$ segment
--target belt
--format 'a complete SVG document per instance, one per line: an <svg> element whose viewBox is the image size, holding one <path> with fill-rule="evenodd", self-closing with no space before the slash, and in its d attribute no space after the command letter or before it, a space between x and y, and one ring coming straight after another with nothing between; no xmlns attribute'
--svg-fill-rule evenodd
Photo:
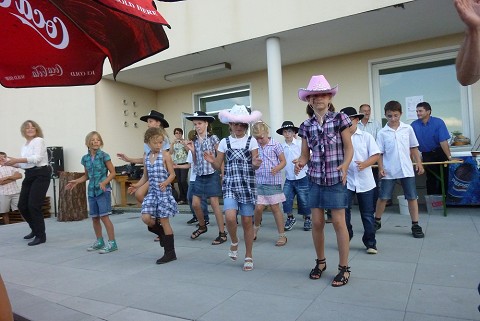
<svg viewBox="0 0 480 321"><path fill-rule="evenodd" d="M48 166L49 165L46 165L42 166L37 166L30 168L25 169L25 171L37 170L40 169L47 168Z"/></svg>

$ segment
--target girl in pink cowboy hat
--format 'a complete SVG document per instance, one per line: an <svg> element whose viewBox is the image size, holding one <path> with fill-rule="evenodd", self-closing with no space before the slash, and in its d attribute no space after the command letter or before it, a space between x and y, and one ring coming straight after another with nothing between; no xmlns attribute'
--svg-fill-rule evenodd
<svg viewBox="0 0 480 321"><path fill-rule="evenodd" d="M348 266L349 244L349 237L345 221L345 210L348 206L346 181L348 168L353 156L353 147L351 141L351 134L348 128L353 124L346 114L328 111L331 101L338 91L338 86L332 87L322 74L311 78L307 88L301 88L298 92L299 99L308 103L314 115L302 123L298 134L302 139L302 153L296 164L297 173L308 163L308 169L307 174L310 181L310 190L308 204L311 209L313 226L312 231L312 236L317 258L315 266L308 275L312 279L319 279L326 268L324 233L325 219L323 213L325 209L331 209L333 225L337 236L337 243L339 250L339 272L332 282L332 286L337 287L347 284L350 276L350 270Z"/></svg>
<svg viewBox="0 0 480 321"><path fill-rule="evenodd" d="M244 271L249 271L253 269L253 257L252 253L253 243L253 218L256 199L255 170L260 167L261 161L258 157L258 144L254 137L247 136L248 124L259 120L261 116L260 112L254 111L250 114L245 106L241 105L235 105L229 110L222 110L219 114L219 118L222 123L228 123L231 131L231 135L221 140L218 148L216 157L211 153L205 153L204 158L219 170L224 162L224 177L222 187L227 228L231 238L230 248L228 254L233 261L237 260L238 252L238 242L236 217L238 208L242 218L241 220L244 232L245 250L245 256L243 268Z"/></svg>

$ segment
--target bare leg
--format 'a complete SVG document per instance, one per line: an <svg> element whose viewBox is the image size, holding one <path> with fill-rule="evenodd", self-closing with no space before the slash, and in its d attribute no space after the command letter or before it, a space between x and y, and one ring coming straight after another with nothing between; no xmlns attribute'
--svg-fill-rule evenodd
<svg viewBox="0 0 480 321"><path fill-rule="evenodd" d="M100 221L100 217L92 217L92 223L95 234L95 235L97 239L102 237L102 229Z"/></svg>
<svg viewBox="0 0 480 321"><path fill-rule="evenodd" d="M343 266L348 265L349 247L349 236L345 221L345 209L332 209L332 221L335 231L337 239L337 244L339 251L339 264Z"/></svg>
<svg viewBox="0 0 480 321"><path fill-rule="evenodd" d="M279 204L275 204L270 206L276 223L278 232L279 234L283 234L285 232L284 229L284 218L281 210Z"/></svg>
<svg viewBox="0 0 480 321"><path fill-rule="evenodd" d="M255 207L254 212L254 222L255 226L259 227L261 223L262 219L263 212L265 208L265 205L261 204L257 204Z"/></svg>
<svg viewBox="0 0 480 321"><path fill-rule="evenodd" d="M160 222L163 228L165 235L171 235L173 234L173 230L169 222L169 218L167 217L165 218L160 218Z"/></svg>
<svg viewBox="0 0 480 321"><path fill-rule="evenodd" d="M413 199L415 200L407 200L408 202L408 207L412 222L418 222L419 218L418 205L417 199Z"/></svg>
<svg viewBox="0 0 480 321"><path fill-rule="evenodd" d="M224 224L224 220L222 212L220 208L219 202L219 198L217 197L211 197L210 200L211 205L216 219L219 231L219 232L223 233L225 230ZM203 218L203 211L202 213L202 220ZM199 220L200 223L200 220L198 216L197 217Z"/></svg>
<svg viewBox="0 0 480 321"><path fill-rule="evenodd" d="M385 210L386 205L388 200L386 200L378 199L377 202L375 214L375 218L376 218L380 219L383 214ZM417 210L418 212L418 209Z"/></svg>
<svg viewBox="0 0 480 321"><path fill-rule="evenodd" d="M321 260L325 258L325 254L324 243L325 243L324 236L325 218L323 209L316 208L312 208L311 211L312 211L311 215L312 223L312 237L314 246L316 253L317 259Z"/></svg>
<svg viewBox="0 0 480 321"><path fill-rule="evenodd" d="M237 211L233 209L230 209L225 211L226 225L228 232L230 235L231 243L236 244L234 243L238 243L237 229L237 225L236 220ZM230 250L237 250L236 246L235 248Z"/></svg>
<svg viewBox="0 0 480 321"><path fill-rule="evenodd" d="M152 227L155 225L155 219L149 214L142 214L141 218L142 220L147 226Z"/></svg>
<svg viewBox="0 0 480 321"><path fill-rule="evenodd" d="M204 214L201 205L201 198L195 195L194 195L192 199L192 207L198 220L200 226L205 226Z"/></svg>
<svg viewBox="0 0 480 321"><path fill-rule="evenodd" d="M244 232L245 250L245 257L248 257L253 258L253 240L254 234L252 222L253 222L253 217L251 216L241 216L242 224Z"/></svg>
<svg viewBox="0 0 480 321"><path fill-rule="evenodd" d="M115 240L115 236L113 223L111 221L108 215L101 217L101 221L102 221L105 227L107 234L109 240Z"/></svg>

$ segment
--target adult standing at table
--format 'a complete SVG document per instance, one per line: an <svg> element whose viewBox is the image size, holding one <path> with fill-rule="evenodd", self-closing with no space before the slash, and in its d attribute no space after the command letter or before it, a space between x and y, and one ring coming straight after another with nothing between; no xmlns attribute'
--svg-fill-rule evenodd
<svg viewBox="0 0 480 321"><path fill-rule="evenodd" d="M447 161L452 159L449 144L450 135L446 126L443 120L437 117L431 116L432 111L431 106L428 102L419 102L416 107L416 111L418 119L411 124L419 143L419 150L421 153L423 162L440 162ZM441 182L436 178L440 176L440 170L443 170L444 182L448 182L448 168L443 166L431 166L426 172L426 186L428 195L438 194L442 194L442 189Z"/></svg>
<svg viewBox="0 0 480 321"><path fill-rule="evenodd" d="M179 191L178 204L187 204L188 182L188 176L189 168L176 167L175 165L184 165L188 164L187 161L188 151L184 145L185 141L183 137L183 130L180 128L174 128L174 134L175 138L173 142L173 148L170 148L170 153L172 156L173 163Z"/></svg>
<svg viewBox="0 0 480 321"><path fill-rule="evenodd" d="M13 158L3 161L2 165L20 167L25 170L25 178L22 183L18 206L21 214L32 230L24 239L35 239L27 244L33 246L46 242L45 224L43 215L42 208L50 183L52 170L48 165L48 158L47 149L43 137L43 133L39 125L35 121L27 120L21 126L21 130L22 136L26 139L26 143L22 146L20 158Z"/></svg>

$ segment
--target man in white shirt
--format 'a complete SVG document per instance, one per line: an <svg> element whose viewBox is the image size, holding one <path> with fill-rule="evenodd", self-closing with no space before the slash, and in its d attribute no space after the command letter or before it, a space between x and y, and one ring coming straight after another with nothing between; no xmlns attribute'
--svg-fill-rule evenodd
<svg viewBox="0 0 480 321"><path fill-rule="evenodd" d="M22 175L16 167L0 165L0 213L6 213L10 211L10 210L14 211L18 210L18 204L20 193L20 189L15 180L21 179ZM7 159L7 154L3 152L0 152L0 163Z"/></svg>
<svg viewBox="0 0 480 321"><path fill-rule="evenodd" d="M356 195L359 205L359 209L364 229L364 233L362 239L368 254L377 254L375 234L374 217L375 208L373 204L374 192L376 185L373 175L371 166L379 160L380 151L372 135L359 129L357 125L364 117L363 114L358 114L354 107L347 107L339 111L348 115L353 123L349 130L352 132L352 143L354 147L354 155L347 172L347 187L348 207L346 210L346 222L350 240L353 238L353 229L351 223L351 207L354 196Z"/></svg>

